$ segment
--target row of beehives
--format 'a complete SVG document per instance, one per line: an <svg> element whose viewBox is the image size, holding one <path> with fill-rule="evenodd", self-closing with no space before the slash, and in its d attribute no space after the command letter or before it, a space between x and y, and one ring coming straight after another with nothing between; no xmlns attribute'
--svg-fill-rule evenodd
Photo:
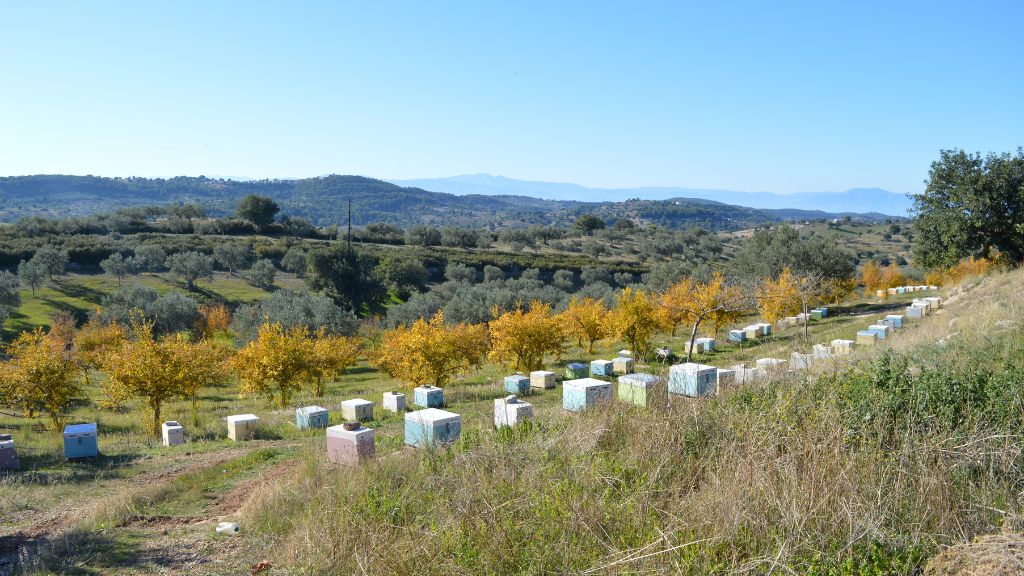
<svg viewBox="0 0 1024 576"><path fill-rule="evenodd" d="M888 295L894 295L917 292L924 291L932 291L937 290L937 286L931 285L908 285L910 286L893 287L886 289L882 289L876 290L876 296L879 298L884 298Z"/></svg>
<svg viewBox="0 0 1024 576"><path fill-rule="evenodd" d="M911 306L906 307L904 315L888 315L879 322L869 326L865 330L857 331L857 344L874 345L877 341L885 339L892 335L894 331L901 329L905 319L918 319L941 307L942 300L939 296L912 300Z"/></svg>
<svg viewBox="0 0 1024 576"><path fill-rule="evenodd" d="M746 326L741 329L729 330L728 337L730 341L740 343L750 340L755 340L772 334L775 329L781 330L790 327L805 324L811 321L819 321L828 316L828 307L813 308L809 313L801 313L795 316L785 317L779 320L774 327L769 323L757 323ZM714 350L714 340L707 338L695 340L695 352L700 351L708 352ZM700 347L696 344L701 340L710 340L710 347Z"/></svg>

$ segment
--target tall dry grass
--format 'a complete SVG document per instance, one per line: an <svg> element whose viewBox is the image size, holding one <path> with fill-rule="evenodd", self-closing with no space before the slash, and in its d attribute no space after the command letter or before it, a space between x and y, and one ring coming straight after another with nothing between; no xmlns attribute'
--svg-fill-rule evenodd
<svg viewBox="0 0 1024 576"><path fill-rule="evenodd" d="M943 386L932 377L917 383L914 374L948 368L954 380L957 369L979 362L992 363L992 378L1004 378L1006 360L1023 359L1020 331L995 327L1021 321L1020 272L993 276L955 292L944 310L901 332L894 347L910 361L903 375L888 373L899 364L879 351L832 377L795 378L758 388L742 387L713 400L677 400L664 409L645 411L615 405L518 430L471 434L450 450L425 452L408 449L354 469L332 467L323 460L320 445L308 450L299 473L283 484L261 487L243 511L247 524L255 529L254 550L272 550L279 563L295 574L565 574L714 573L911 574L944 545L1019 523L1024 443L1010 423L1023 420L1012 405L997 423L986 418L989 396L947 418L926 400L915 400L904 413L889 406L888 382L909 383L912 399ZM959 338L950 338L948 326L954 318Z"/></svg>

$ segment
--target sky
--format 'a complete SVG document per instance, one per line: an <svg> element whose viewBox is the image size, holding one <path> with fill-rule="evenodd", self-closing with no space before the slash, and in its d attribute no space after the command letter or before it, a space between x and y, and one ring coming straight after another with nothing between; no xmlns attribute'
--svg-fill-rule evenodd
<svg viewBox="0 0 1024 576"><path fill-rule="evenodd" d="M918 192L939 149L1009 152L1024 144L1022 39L1024 2L870 2L569 2L341 2L176 1L172 2L0 1L0 176L51 173L132 176L306 177L336 173L395 179L436 177L483 172L524 179L576 183L596 187L674 186L783 193L880 187L899 192Z"/></svg>

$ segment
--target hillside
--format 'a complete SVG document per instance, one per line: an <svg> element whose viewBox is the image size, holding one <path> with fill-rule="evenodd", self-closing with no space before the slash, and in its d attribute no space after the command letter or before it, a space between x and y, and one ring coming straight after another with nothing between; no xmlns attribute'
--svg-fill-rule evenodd
<svg viewBox="0 0 1024 576"><path fill-rule="evenodd" d="M532 224L569 224L581 214L594 213L609 219L629 218L652 222L675 228L699 225L712 230L734 230L787 220L806 220L841 217L845 213L799 210L759 210L699 199L641 200L618 202L553 201L521 196L493 195L459 195L398 186L384 181L357 176L333 176L295 180L236 181L194 177L160 179L49 175L0 177L0 221L10 222L24 216L58 217L84 215L123 207L175 203L199 203L215 216L230 213L239 200L249 194L266 195L276 200L286 215L304 218L320 226L341 225L347 221L348 201L352 201L353 223L359 225L375 222L387 222L405 226L416 224L454 224L468 226L524 226ZM867 214L857 218L871 221L886 219L881 214Z"/></svg>

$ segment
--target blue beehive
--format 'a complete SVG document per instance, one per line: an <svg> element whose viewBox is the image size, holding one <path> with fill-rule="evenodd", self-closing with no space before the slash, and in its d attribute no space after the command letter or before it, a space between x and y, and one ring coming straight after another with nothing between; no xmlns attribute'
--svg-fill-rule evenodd
<svg viewBox="0 0 1024 576"><path fill-rule="evenodd" d="M826 307L820 307L819 309L821 312L822 317L827 317L828 315L828 308Z"/></svg>
<svg viewBox="0 0 1024 576"><path fill-rule="evenodd" d="M717 367L689 362L671 366L669 370L668 391L673 394L694 397L707 395L716 393L717 381Z"/></svg>
<svg viewBox="0 0 1024 576"><path fill-rule="evenodd" d="M443 389L430 385L426 385L414 388L414 404L424 407L431 408L437 408L444 405L444 400Z"/></svg>
<svg viewBox="0 0 1024 576"><path fill-rule="evenodd" d="M405 430L404 441L408 446L424 447L448 444L458 441L461 435L461 416L454 413L434 408L429 408L408 413L405 416Z"/></svg>
<svg viewBox="0 0 1024 576"><path fill-rule="evenodd" d="M591 375L595 376L610 377L614 376L614 369L613 362L608 360L595 360L590 363L590 369Z"/></svg>
<svg viewBox="0 0 1024 576"><path fill-rule="evenodd" d="M64 438L64 444L65 458L70 459L96 457L98 453L97 426L96 423L87 423L83 424L74 424L65 426L63 434Z"/></svg>
<svg viewBox="0 0 1024 576"><path fill-rule="evenodd" d="M607 382L591 378L563 381L563 408L569 411L578 412L600 403L610 401L611 397L611 385Z"/></svg>
<svg viewBox="0 0 1024 576"><path fill-rule="evenodd" d="M743 343L746 339L746 335L745 331L741 330L730 330L728 336L729 340L734 342Z"/></svg>
<svg viewBox="0 0 1024 576"><path fill-rule="evenodd" d="M902 315L888 315L884 318L893 323L893 327L897 329L902 328L904 316Z"/></svg>
<svg viewBox="0 0 1024 576"><path fill-rule="evenodd" d="M892 328L886 325L882 324L873 324L868 327L867 331L876 333L878 339L886 339L892 329Z"/></svg>
<svg viewBox="0 0 1024 576"><path fill-rule="evenodd" d="M299 429L322 428L327 428L328 424L328 409L318 406L307 406L296 409L296 425Z"/></svg>
<svg viewBox="0 0 1024 576"><path fill-rule="evenodd" d="M529 377L522 375L512 375L504 377L504 388L506 393L519 395L524 394L528 394L530 391L530 381Z"/></svg>
<svg viewBox="0 0 1024 576"><path fill-rule="evenodd" d="M696 351L703 352L711 352L715 351L716 347L716 343L714 338L709 338L704 337L700 338L696 338L694 342L694 347Z"/></svg>

